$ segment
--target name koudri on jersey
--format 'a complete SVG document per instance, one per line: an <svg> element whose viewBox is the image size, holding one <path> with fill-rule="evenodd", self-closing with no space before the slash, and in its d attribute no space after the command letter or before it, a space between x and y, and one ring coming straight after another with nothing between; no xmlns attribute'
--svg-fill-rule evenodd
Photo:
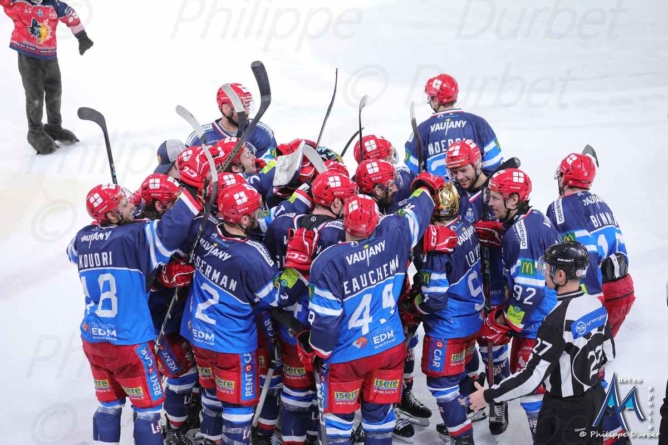
<svg viewBox="0 0 668 445"><path fill-rule="evenodd" d="M269 150L277 145L273 132L266 124L258 121L258 124L249 135L246 144L251 152L255 154L258 158L263 157ZM228 137L236 137L236 132L232 133L227 131L215 120L213 123L202 125L202 130L204 133L207 145L212 145L219 141ZM185 146L201 146L201 141L194 131L188 136ZM247 125L251 124L252 118Z"/></svg>
<svg viewBox="0 0 668 445"><path fill-rule="evenodd" d="M589 253L589 265L586 276L581 282L588 294L598 296L602 294L602 278L599 265L603 260L620 252L628 257L622 234L618 224L610 208L600 197L587 191L577 193L559 198L550 205L547 210L548 217L563 239L569 241L578 241L586 247Z"/></svg>
<svg viewBox="0 0 668 445"><path fill-rule="evenodd" d="M418 132L422 145L422 158L426 164L426 170L432 174L447 177L445 159L447 150L452 143L468 139L473 140L481 149L483 171L489 175L497 169L503 161L501 150L494 131L483 118L459 109L453 109L442 112L436 113L418 126ZM405 145L406 163L415 174L420 170L418 166L417 145L412 133Z"/></svg>

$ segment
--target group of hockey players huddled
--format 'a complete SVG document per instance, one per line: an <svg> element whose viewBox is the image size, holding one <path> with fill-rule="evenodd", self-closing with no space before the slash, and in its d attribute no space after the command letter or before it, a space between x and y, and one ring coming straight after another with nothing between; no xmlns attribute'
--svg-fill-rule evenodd
<svg viewBox="0 0 668 445"><path fill-rule="evenodd" d="M345 165L337 152L302 138L278 145L270 128L260 121L236 153L239 117L222 87L216 96L221 117L185 141L167 140L158 149L160 164L135 193L115 184L97 185L86 196L87 211L94 221L79 231L66 250L70 260L77 265L86 303L81 332L84 352L91 366L99 406L92 419L95 444L120 443L122 409L128 397L134 411L134 439L137 444L328 444L413 442L416 427L428 427L433 412L413 394L414 377L424 380L439 409L436 430L447 444L474 444L472 422L486 419L491 435L501 435L508 427L508 400L519 398L535 443L604 443L593 431L620 433L605 444L629 443L614 416L605 415L597 428L594 418L602 404L603 367L614 359L614 337L635 300L624 240L613 213L603 200L589 191L596 174L595 160L588 154L569 153L555 171L558 196L544 214L530 206L532 183L528 173L506 164L494 131L484 119L456 108L458 85L453 77L443 74L428 80L425 91L434 114L418 126L419 143L412 135L405 145L405 162L399 161L395 147L381 136L366 135L353 147L357 166ZM423 328L421 376L413 376L419 325ZM253 97L241 84L229 84L249 113ZM205 218L204 207L211 198L214 208ZM215 174L218 185L215 197L211 179ZM489 415L480 408L490 403Z"/></svg>

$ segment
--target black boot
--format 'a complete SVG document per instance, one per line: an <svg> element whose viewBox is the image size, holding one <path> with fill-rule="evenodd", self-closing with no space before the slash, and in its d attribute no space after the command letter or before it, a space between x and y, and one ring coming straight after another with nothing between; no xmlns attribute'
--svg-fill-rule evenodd
<svg viewBox="0 0 668 445"><path fill-rule="evenodd" d="M50 154L54 152L58 147L52 137L50 136L42 130L30 130L27 135L27 139L30 144L35 150L39 154Z"/></svg>
<svg viewBox="0 0 668 445"><path fill-rule="evenodd" d="M186 435L187 431L187 426L180 428L173 428L167 419L166 426L166 433L164 441L164 445L195 445L195 442L191 438Z"/></svg>
<svg viewBox="0 0 668 445"><path fill-rule="evenodd" d="M429 425L429 418L431 417L432 413L430 409L414 397L413 391L406 388L404 388L401 401L396 407L407 417L407 420L416 425L425 427Z"/></svg>
<svg viewBox="0 0 668 445"><path fill-rule="evenodd" d="M403 417L398 409L395 409L396 423L393 432L393 439L409 444L413 444L413 437L415 434L415 430L413 426L407 418Z"/></svg>
<svg viewBox="0 0 668 445"><path fill-rule="evenodd" d="M499 435L503 433L507 429L508 425L508 405L506 401L501 403L496 403L494 406L494 411L489 418L489 428L492 435Z"/></svg>
<svg viewBox="0 0 668 445"><path fill-rule="evenodd" d="M439 436L446 444L451 445L474 445L474 440L472 436L468 436L464 437L456 438L451 437L448 432L446 427L444 423L439 423L436 427L437 433L438 431Z"/></svg>
<svg viewBox="0 0 668 445"><path fill-rule="evenodd" d="M46 124L44 126L44 132L48 134L52 138L57 141L69 144L79 142L78 138L69 130L63 128L60 125Z"/></svg>

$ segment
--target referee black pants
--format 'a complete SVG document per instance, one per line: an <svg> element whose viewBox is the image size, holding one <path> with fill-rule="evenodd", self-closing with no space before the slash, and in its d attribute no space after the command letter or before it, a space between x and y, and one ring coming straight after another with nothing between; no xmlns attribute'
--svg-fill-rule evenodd
<svg viewBox="0 0 668 445"><path fill-rule="evenodd" d="M603 444L603 437L597 434L602 433L602 422L595 428L593 424L605 398L605 392L599 382L582 395L565 398L555 398L548 393L544 397L541 409L538 416L535 444L584 445Z"/></svg>

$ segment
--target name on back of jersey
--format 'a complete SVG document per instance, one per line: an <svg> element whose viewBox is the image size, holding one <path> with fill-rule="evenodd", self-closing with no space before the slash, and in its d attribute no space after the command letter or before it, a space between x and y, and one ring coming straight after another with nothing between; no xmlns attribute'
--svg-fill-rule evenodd
<svg viewBox="0 0 668 445"><path fill-rule="evenodd" d="M113 267L113 258L111 250L106 252L86 253L82 253L78 255L78 264L79 270L92 268L99 267Z"/></svg>
<svg viewBox="0 0 668 445"><path fill-rule="evenodd" d="M200 257L196 255L193 262L195 268L205 276L209 280L225 290L232 293L236 291L237 285L237 281L221 273L221 271L213 267Z"/></svg>
<svg viewBox="0 0 668 445"><path fill-rule="evenodd" d="M372 286L394 275L399 268L399 256L397 255L392 259L377 267L367 271L357 276L343 282L343 289L346 296L354 294L367 287Z"/></svg>

